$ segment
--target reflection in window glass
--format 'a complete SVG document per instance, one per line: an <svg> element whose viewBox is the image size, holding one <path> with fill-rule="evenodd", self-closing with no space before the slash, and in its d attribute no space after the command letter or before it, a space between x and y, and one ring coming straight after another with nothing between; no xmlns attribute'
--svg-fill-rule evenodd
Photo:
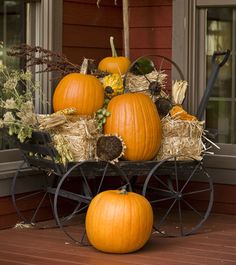
<svg viewBox="0 0 236 265"><path fill-rule="evenodd" d="M235 30L236 24L235 18L236 13L236 9L232 8L208 8L207 13L207 59L206 57L207 65L207 80L212 72L212 67L211 59L214 51L225 51L229 48L232 52L232 55L228 62L221 68L216 82L215 82L212 94L206 110L206 128L215 135L217 143L235 143L236 124L235 111L235 103L236 99L235 92L235 74L233 74L233 69L235 69L235 42L236 34Z"/></svg>
<svg viewBox="0 0 236 265"><path fill-rule="evenodd" d="M15 69L19 69L22 63L18 58L12 57L6 55L7 49L15 45L19 45L21 43L25 43L25 1L0 0L0 41L3 42L3 48L0 49L0 64L3 64ZM8 141L6 141L4 133L0 130L0 149L6 149L10 147ZM0 118L3 114L3 112L0 108ZM1 88L0 90L0 98L1 96Z"/></svg>

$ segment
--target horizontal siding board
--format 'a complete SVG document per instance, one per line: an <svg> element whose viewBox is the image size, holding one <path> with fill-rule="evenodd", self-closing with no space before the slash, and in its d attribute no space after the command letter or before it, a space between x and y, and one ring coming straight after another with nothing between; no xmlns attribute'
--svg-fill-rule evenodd
<svg viewBox="0 0 236 265"><path fill-rule="evenodd" d="M69 3L77 3L82 4L95 5L97 8L97 0L64 0L64 2ZM115 5L113 0L102 0L100 3L100 8L104 7L105 6L121 6L121 2L119 1L117 1L117 5Z"/></svg>
<svg viewBox="0 0 236 265"><path fill-rule="evenodd" d="M166 57L171 59L172 53L172 52L171 48L163 49L158 49L154 48L150 49L151 48L138 48L140 49L133 48L132 51L131 55L131 59L134 60L142 56L155 55L159 55L166 56Z"/></svg>
<svg viewBox="0 0 236 265"><path fill-rule="evenodd" d="M171 27L172 25L172 7L170 6L159 6L153 7L155 6L150 6L150 7L130 8L130 27Z"/></svg>
<svg viewBox="0 0 236 265"><path fill-rule="evenodd" d="M234 202L233 204L231 203L214 202L212 210L212 212L217 213L229 214L236 215L236 205Z"/></svg>
<svg viewBox="0 0 236 265"><path fill-rule="evenodd" d="M146 1L140 0L129 0L129 6L134 7L143 6L141 7L146 6L172 6L172 1L174 0L144 0Z"/></svg>
<svg viewBox="0 0 236 265"><path fill-rule="evenodd" d="M70 25L64 25L63 30L64 31L63 38L63 45L66 46L78 47L101 48L110 48L110 45L109 40L110 36L114 36L115 41L115 45L118 49L122 47L122 38L121 29L115 28L93 27L86 26Z"/></svg>
<svg viewBox="0 0 236 265"><path fill-rule="evenodd" d="M77 2L72 3L70 2L66 2L64 3L64 7L63 18L64 24L85 25L92 26L107 27L108 24L110 28L111 27L115 27L122 28L122 18L120 14L121 12L121 8L119 7L114 7L106 6L102 8L97 8L96 4L88 6L87 4L81 4Z"/></svg>
<svg viewBox="0 0 236 265"><path fill-rule="evenodd" d="M136 48L148 49L161 48L171 48L171 44L172 40L171 36L173 35L171 33L172 29L170 28L131 28L130 31L131 36L130 39L130 47L131 49ZM142 38L139 37L142 36Z"/></svg>
<svg viewBox="0 0 236 265"><path fill-rule="evenodd" d="M64 46L63 49L63 53L66 54L67 58L73 63L81 64L84 57L87 58L92 58L92 59L96 58L95 61L96 66L102 58L109 56L111 56L111 52L110 49L94 48L78 47L70 47ZM122 55L121 54L121 50L119 49L117 49L118 54Z"/></svg>

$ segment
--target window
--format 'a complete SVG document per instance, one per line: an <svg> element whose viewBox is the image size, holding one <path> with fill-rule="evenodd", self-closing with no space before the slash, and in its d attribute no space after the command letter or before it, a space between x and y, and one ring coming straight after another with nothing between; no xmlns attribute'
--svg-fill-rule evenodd
<svg viewBox="0 0 236 265"><path fill-rule="evenodd" d="M236 98L236 84L235 79L236 75L235 70L235 45L236 34L235 30L236 26L236 8L227 7L223 8L217 7L210 7L206 9L207 15L207 21L206 46L207 77L209 77L209 73L212 69L211 60L211 56L215 50L225 50L229 49L232 51L232 55L229 61L221 70L209 101L206 112L206 126L209 131L215 133L217 142L220 143L236 144L236 118L235 114Z"/></svg>
<svg viewBox="0 0 236 265"><path fill-rule="evenodd" d="M3 64L9 66L14 69L18 69L23 66L21 61L17 58L7 56L6 52L8 48L15 45L19 45L21 43L25 43L26 39L26 33L25 35L26 29L25 25L26 17L26 4L22 1L16 1L2 0L0 3L0 39L3 43L3 47L0 51L0 64ZM0 134L0 149L7 149L10 147L8 142L4 139L7 139L2 131ZM3 114L1 109L0 116ZM0 93L1 95L1 90Z"/></svg>
<svg viewBox="0 0 236 265"><path fill-rule="evenodd" d="M210 130L216 136L214 141L220 146L220 150L214 149L215 155L206 160L206 165L214 178L215 182L232 184L236 183L235 173L236 169L236 116L235 112L236 104L236 57L236 4L235 0L195 0L191 1L185 0L173 1L173 40L172 44L173 54L173 59L181 68L189 84L185 106L190 113L196 114L198 106L206 88L208 78L212 68L210 60L214 50L222 50L231 49L231 57L225 66L221 68L205 113L206 128Z"/></svg>
<svg viewBox="0 0 236 265"><path fill-rule="evenodd" d="M14 1L10 0L0 0L0 26L2 27L0 31L0 41L4 39L4 49L14 44L18 44L25 42L33 46L37 45L49 50L53 50L60 52L62 48L62 8L63 0L18 0ZM10 194L10 189L11 179L20 163L20 159L19 150L15 149L5 141L2 134L0 132L0 196L4 196ZM48 101L51 101L52 88L53 84L52 83L53 76L49 73L44 73L42 74L35 74L35 80L41 82L42 92L46 97ZM36 110L39 114L43 112L42 103L40 100L40 94L35 94ZM20 67L20 62L12 58L10 59L16 61L7 62L16 67ZM5 53L0 54L0 62L6 63L6 58ZM50 112L50 107L43 111Z"/></svg>

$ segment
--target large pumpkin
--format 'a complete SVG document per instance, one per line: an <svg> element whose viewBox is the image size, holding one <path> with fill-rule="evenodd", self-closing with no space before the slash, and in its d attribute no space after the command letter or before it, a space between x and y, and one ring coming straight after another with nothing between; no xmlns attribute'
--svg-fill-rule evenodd
<svg viewBox="0 0 236 265"><path fill-rule="evenodd" d="M121 74L121 75L126 73L131 63L129 59L127 57L123 56L117 56L117 53L114 44L114 39L111 35L110 39L110 43L112 52L112 56L106 57L101 60L98 65L98 69L102 71L110 73L114 73Z"/></svg>
<svg viewBox="0 0 236 265"><path fill-rule="evenodd" d="M77 109L77 113L83 115L91 115L103 106L104 100L104 90L102 85L100 81L94 76L86 74L78 73L72 73L67 75L60 81L55 90L53 97L53 107L55 112L66 108L73 107Z"/></svg>
<svg viewBox="0 0 236 265"><path fill-rule="evenodd" d="M104 129L105 134L118 134L123 139L126 146L127 147L124 154L124 158L128 160L150 160L154 158L158 151L160 147L161 135L161 128L160 119L155 105L152 101L149 96L139 93L129 93L121 95L112 98L108 105L108 110L111 114L107 119Z"/></svg>
<svg viewBox="0 0 236 265"><path fill-rule="evenodd" d="M136 193L116 190L109 190L98 194L94 198L89 206L86 216L86 232L89 240L92 245L99 250L111 253L127 253L135 251L143 247L150 237L153 223L153 212L150 204L146 198Z"/></svg>

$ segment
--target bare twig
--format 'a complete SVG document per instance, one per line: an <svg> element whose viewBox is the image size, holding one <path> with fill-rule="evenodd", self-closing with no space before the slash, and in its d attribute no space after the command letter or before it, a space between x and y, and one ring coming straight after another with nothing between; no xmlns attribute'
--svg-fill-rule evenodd
<svg viewBox="0 0 236 265"><path fill-rule="evenodd" d="M44 49L44 48L38 46L32 47L30 45L24 44L20 44L22 45L12 47L10 51L7 52L8 55L26 59L26 62L27 66L43 65L43 69L38 72L59 72L60 75L63 76L70 73L75 72L79 72L80 70L80 66L76 64L71 63L65 55L59 53Z"/></svg>

